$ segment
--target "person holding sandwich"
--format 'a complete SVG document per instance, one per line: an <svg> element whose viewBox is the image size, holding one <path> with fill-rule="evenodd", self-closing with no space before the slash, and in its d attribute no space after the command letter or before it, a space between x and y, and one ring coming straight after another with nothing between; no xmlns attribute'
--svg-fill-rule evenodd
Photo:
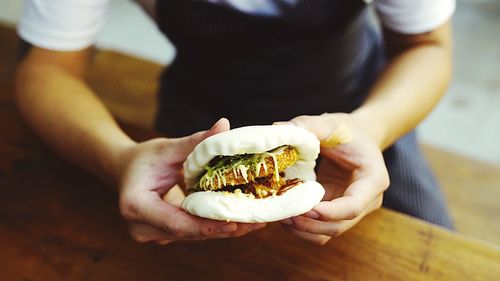
<svg viewBox="0 0 500 281"><path fill-rule="evenodd" d="M182 239L201 239L235 237L263 227L263 223L239 223L210 220L191 215L180 208L183 193L173 187L183 181L182 164L198 143L210 136L241 126L261 124L285 124L301 127L311 132L323 142L342 126L349 128L353 140L336 148L322 147L316 177L326 190L323 200L307 213L280 221L291 233L311 242L322 244L346 231L368 214L382 205L452 229L443 197L418 147L414 129L434 107L446 90L451 74L451 19L455 6L454 0L201 0L137 0L156 21L160 29L178 49L175 60L162 75L158 96L159 110L156 120L156 129L167 136L137 143L123 132L86 82L85 77L96 35L104 22L109 0L26 0L18 31L23 43L23 54L16 72L16 100L25 119L54 150L70 161L110 182L118 190L120 211L127 222L133 239L142 242L153 241L163 244ZM369 16L372 5L383 28L377 29Z"/></svg>

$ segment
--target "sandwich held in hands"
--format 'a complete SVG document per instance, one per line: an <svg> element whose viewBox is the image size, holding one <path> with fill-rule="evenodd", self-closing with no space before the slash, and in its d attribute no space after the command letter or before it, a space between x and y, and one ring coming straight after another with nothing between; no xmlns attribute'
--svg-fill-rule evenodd
<svg viewBox="0 0 500 281"><path fill-rule="evenodd" d="M306 213L323 199L324 189L317 181L314 169L321 145L315 135L302 128L286 125L270 125L268 126L251 126L238 128L209 137L197 145L184 163L184 173L186 186L189 194L182 203L182 208L191 214L210 219L248 223L276 221Z"/></svg>

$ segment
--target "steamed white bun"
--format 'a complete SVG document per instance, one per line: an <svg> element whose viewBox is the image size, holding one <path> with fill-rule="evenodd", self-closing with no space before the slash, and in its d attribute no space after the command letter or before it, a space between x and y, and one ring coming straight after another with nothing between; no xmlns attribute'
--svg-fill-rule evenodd
<svg viewBox="0 0 500 281"><path fill-rule="evenodd" d="M229 156L247 153L262 153L283 145L290 145L295 147L299 152L300 158L294 166L290 167L286 170L286 178L299 178L303 180L315 180L316 176L314 171L315 161L319 154L320 144L316 136L310 132L302 128L289 125L263 125L261 126L252 126L242 127L227 131L210 137L199 143L188 157L184 164L184 174L186 186L189 190L195 184L200 174L205 172L205 166L215 157L220 155Z"/></svg>
<svg viewBox="0 0 500 281"><path fill-rule="evenodd" d="M255 199L248 195L242 193L238 194L226 192L205 191L192 193L182 202L182 208L194 215L210 219L227 221L251 223L276 221L295 216L305 213L313 208L316 204L320 202L324 195L324 189L317 181L309 181L302 184L297 185L279 196L271 196L260 199Z"/></svg>
<svg viewBox="0 0 500 281"><path fill-rule="evenodd" d="M218 220L253 223L258 222L271 222L302 214L312 209L316 204L320 202L324 194L324 189L319 183L315 181L316 177L314 170L315 162L320 150L320 144L315 135L304 129L295 126L285 125L269 125L265 126L251 126L238 128L209 137L196 146L194 150L188 157L184 164L184 170L185 182L188 190L194 186L199 178L200 174L205 172L205 167L214 157L222 155L227 156L248 153L262 153L284 145L294 146L299 151L299 159L295 164L285 170L285 179L298 178L305 182L292 188L281 195L257 199L250 195L225 192L205 191L195 192L186 197L182 203L182 208L193 215Z"/></svg>

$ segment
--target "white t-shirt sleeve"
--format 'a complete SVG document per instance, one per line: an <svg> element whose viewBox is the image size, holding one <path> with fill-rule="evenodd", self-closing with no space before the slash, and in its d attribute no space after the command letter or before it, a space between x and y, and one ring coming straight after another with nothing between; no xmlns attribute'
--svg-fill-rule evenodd
<svg viewBox="0 0 500 281"><path fill-rule="evenodd" d="M394 31L407 34L416 34L430 31L444 23L449 19L450 19L455 10L456 2L455 0L375 0L375 6L383 25L388 28Z"/></svg>
<svg viewBox="0 0 500 281"><path fill-rule="evenodd" d="M110 0L25 0L21 18L17 28L20 37L24 40L38 47L59 51L73 51L85 48L93 44L97 34L104 24Z"/></svg>

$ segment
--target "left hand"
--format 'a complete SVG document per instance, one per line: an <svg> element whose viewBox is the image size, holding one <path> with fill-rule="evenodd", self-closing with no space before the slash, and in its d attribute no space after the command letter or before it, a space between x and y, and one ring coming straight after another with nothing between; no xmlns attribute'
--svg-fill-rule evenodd
<svg viewBox="0 0 500 281"><path fill-rule="evenodd" d="M334 148L321 148L322 159L319 167L317 180L322 184L326 192L322 202L317 205L308 213L281 221L283 225L294 235L317 244L324 244L332 238L340 235L352 227L366 215L380 207L382 203L383 192L389 187L389 177L381 151L376 141L372 140L369 136L367 127L350 114L336 113L317 116L300 116L286 122L306 129L316 134L319 140L326 140L340 124L347 126L352 134L352 141Z"/></svg>
<svg viewBox="0 0 500 281"><path fill-rule="evenodd" d="M176 184L183 184L182 164L197 144L210 136L229 130L229 120L220 119L211 129L180 138L157 138L132 145L122 152L115 163L119 163L114 181L118 183L120 212L128 225L130 234L135 241L142 242L154 242L161 245L180 240L195 240L238 237L265 226L265 223L238 223L212 220L195 216L184 211L180 204L185 196Z"/></svg>

